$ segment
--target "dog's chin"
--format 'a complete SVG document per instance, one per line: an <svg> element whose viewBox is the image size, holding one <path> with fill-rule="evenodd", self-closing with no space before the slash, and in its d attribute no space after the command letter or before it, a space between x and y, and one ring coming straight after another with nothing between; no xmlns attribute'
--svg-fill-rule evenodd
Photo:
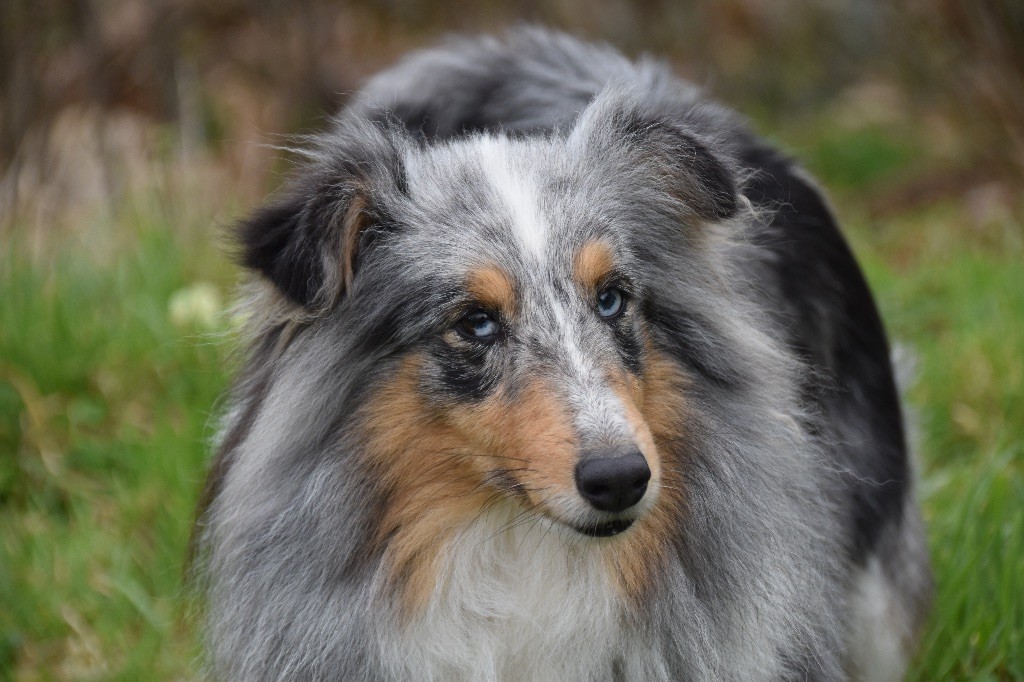
<svg viewBox="0 0 1024 682"><path fill-rule="evenodd" d="M634 523L634 519L619 519L598 524L582 525L569 525L575 531L586 536L597 538L605 538L615 536L628 530Z"/></svg>
<svg viewBox="0 0 1024 682"><path fill-rule="evenodd" d="M649 513L653 505L653 498L649 497L634 507L628 509L621 515L602 514L605 518L594 519L591 514L585 512L577 515L571 512L567 514L554 510L549 510L544 514L557 525L570 529L579 536L599 539L616 537L629 532L640 521Z"/></svg>
<svg viewBox="0 0 1024 682"><path fill-rule="evenodd" d="M638 518L621 518L595 522L582 522L578 520L569 520L559 516L548 514L549 519L557 525L569 529L580 536L591 538L611 538L627 532L636 522Z"/></svg>

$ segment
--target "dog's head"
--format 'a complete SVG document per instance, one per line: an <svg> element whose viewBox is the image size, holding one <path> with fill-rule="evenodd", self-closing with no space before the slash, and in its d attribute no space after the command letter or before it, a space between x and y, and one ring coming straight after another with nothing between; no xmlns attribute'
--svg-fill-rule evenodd
<svg viewBox="0 0 1024 682"><path fill-rule="evenodd" d="M730 166L699 133L659 115L623 91L608 90L585 109L570 130L541 135L479 134L433 144L415 140L396 125L380 125L345 114L311 152L309 164L283 198L241 225L244 262L271 283L306 333L349 340L336 346L368 363L350 414L336 416L359 445L352 464L378 494L375 538L395 573L416 589L428 591L439 540L475 519L488 505L510 503L523 511L522 521L543 519L582 541L606 546L627 591L640 585L660 543L686 506L684 459L691 383L695 374L717 383L732 381L726 352L689 322L700 316L699 306L685 309L687 296L721 277L707 256L717 248L715 228L738 212L736 181Z"/></svg>

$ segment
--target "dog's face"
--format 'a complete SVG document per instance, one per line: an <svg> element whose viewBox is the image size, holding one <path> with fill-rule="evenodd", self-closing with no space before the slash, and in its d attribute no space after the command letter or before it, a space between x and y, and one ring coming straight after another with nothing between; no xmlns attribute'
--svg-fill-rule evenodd
<svg viewBox="0 0 1024 682"><path fill-rule="evenodd" d="M496 505L512 505L521 512L510 523L548 523L581 542L605 543L626 591L639 591L663 537L686 503L679 443L686 433L688 374L657 342L659 250L700 249L703 224L727 219L735 209L735 189L728 171L695 136L644 117L622 101L591 104L573 130L560 135L515 138L503 135L476 136L428 146L364 123L341 123L336 137L327 141L294 197L246 224L247 263L263 272L295 303L314 312L308 332L354 338L352 350L376 358L351 426L362 444L361 464L378 487L381 513L377 539L397 579L421 599L430 591L440 541Z"/></svg>
<svg viewBox="0 0 1024 682"><path fill-rule="evenodd" d="M375 408L373 420L389 422L392 414L419 424L418 437L430 432L439 442L437 450L463 452L482 481L575 531L594 536L614 535L650 509L658 497L661 463L645 413L647 336L640 304L645 296L633 256L613 215L600 215L601 202L581 200L588 180L562 144L559 150L552 142L483 138L450 145L439 154L433 149L406 157L409 202L404 219L413 227L401 231L390 257L406 261L404 270L414 274L405 285L431 300L427 327L402 361L397 380L406 383Z"/></svg>

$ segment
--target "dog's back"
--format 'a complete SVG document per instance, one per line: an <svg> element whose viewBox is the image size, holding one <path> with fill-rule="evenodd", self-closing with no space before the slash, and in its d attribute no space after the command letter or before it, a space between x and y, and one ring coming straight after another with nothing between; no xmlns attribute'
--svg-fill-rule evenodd
<svg viewBox="0 0 1024 682"><path fill-rule="evenodd" d="M784 350L779 358L746 358L701 329L706 325L730 325L728 314L715 323L668 303L651 303L644 310L668 352L692 369L723 419L716 428L743 432L742 414L770 414L774 391L778 391L777 421L789 425L775 435L764 434L764 452L778 451L758 464L757 435L744 452L744 436L725 437L739 467L751 466L751 489L768 482L755 482L760 467L782 466L775 476L807 476L786 493L725 494L743 479L728 463L678 480L690 498L679 507L694 515L704 505L764 505L738 514L735 527L707 528L674 542L679 569L663 573L657 593L664 601L634 623L602 631L601 600L579 602L580 614L564 613L611 643L620 627L651 636L651 663L638 663L644 652L624 643L607 675L789 674L832 677L844 671L863 678L884 679L899 674L928 604L930 580L920 521L913 501L905 433L886 337L870 292L819 190L793 162L752 135L735 114L702 98L701 93L653 60L630 61L612 49L529 28L498 39L456 40L447 47L418 53L370 81L349 106L350 115L392 126L396 120L422 145L442 145L484 135L513 139L568 134L589 104L610 88L628 91L658 123L619 127L627 135L646 135L652 125L677 125L712 149L721 166L694 152L686 171L710 180L710 191L686 197L703 219L744 233L713 239L709 251L719 250L731 288L745 291L735 315L756 318L769 356L776 345ZM423 674L538 674L537 661L573 659L571 654L524 652L522 660L459 665L481 641L464 632L465 643L450 641L450 665ZM365 631L349 641L348 656L324 653L324 660L343 661L349 674L404 673L366 641L374 635ZM220 459L228 469L258 417L253 391L244 389ZM786 517L772 507L792 505L800 524L782 554L805 542L809 567L798 567L798 556L774 561L768 549L752 550L787 532L771 525ZM308 643L292 643L304 651L300 660L279 652L276 676L297 670L330 678L332 670L313 665ZM247 385L271 382L273 353L257 349ZM551 573L551 580L595 587L604 579L582 562L575 573ZM312 275L305 271L281 284L274 263L264 266L256 253L249 264L286 289L299 280L299 297ZM487 577L454 559L449 580L483 581ZM351 610L371 608L371 584L354 586ZM443 649L442 633L421 633L412 647ZM536 570L534 564L506 557L495 572ZM786 470L786 446L804 450L805 463ZM777 386L749 386L750 375L784 377ZM429 611L438 628L454 628L451 612ZM271 249L257 224L251 223L249 240L261 249ZM273 326L262 345L283 347L281 326ZM542 593L534 617L556 619ZM605 659L579 660L579 674L591 674ZM786 575L807 569L811 595L798 596L804 577ZM509 620L506 636L533 642ZM675 646L693 659L685 664L667 650ZM744 587L739 573L765 571ZM732 566L707 565L713 556L727 557ZM559 646L572 646L575 630L568 628ZM213 516L238 513L214 502ZM679 460L700 469L700 456ZM538 583L525 581L517 590L535 590ZM699 527L702 519L674 520ZM253 670L228 663L225 670ZM743 320L732 333L744 335ZM740 607L733 599L758 603ZM216 556L217 539L207 540ZM567 676L572 667L551 672ZM473 584L458 586L467 595Z"/></svg>

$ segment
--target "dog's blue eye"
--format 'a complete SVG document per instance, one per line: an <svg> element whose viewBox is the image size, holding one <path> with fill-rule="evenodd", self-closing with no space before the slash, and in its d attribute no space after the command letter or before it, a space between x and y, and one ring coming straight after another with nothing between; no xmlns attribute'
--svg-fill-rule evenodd
<svg viewBox="0 0 1024 682"><path fill-rule="evenodd" d="M624 309L625 299L625 294L618 288L613 286L606 288L599 293L597 300L597 310L600 316L608 320L614 319L620 315Z"/></svg>
<svg viewBox="0 0 1024 682"><path fill-rule="evenodd" d="M467 338L484 341L490 341L497 337L501 330L501 325L495 316L483 310L474 310L463 316L455 327Z"/></svg>

